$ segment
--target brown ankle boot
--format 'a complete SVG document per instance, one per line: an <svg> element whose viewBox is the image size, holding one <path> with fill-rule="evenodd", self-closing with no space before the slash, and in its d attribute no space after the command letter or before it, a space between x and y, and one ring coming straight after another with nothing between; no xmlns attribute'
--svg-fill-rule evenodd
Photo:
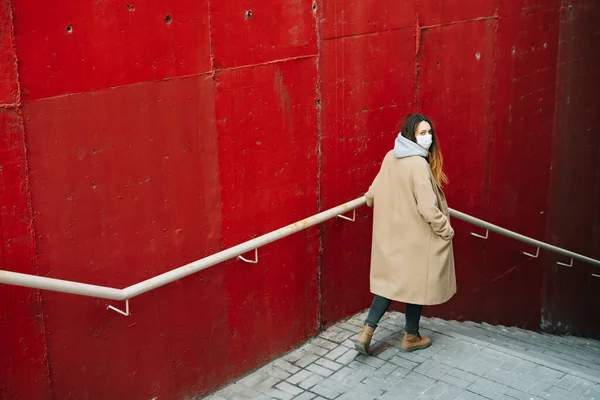
<svg viewBox="0 0 600 400"><path fill-rule="evenodd" d="M401 348L402 352L411 352L417 350L428 348L432 342L429 337L420 337L419 333L415 334L411 334L405 333L402 343Z"/></svg>
<svg viewBox="0 0 600 400"><path fill-rule="evenodd" d="M370 355L371 351L370 346L373 334L374 334L374 329L370 326L365 324L361 333L358 339L354 340L355 348L359 353L366 355Z"/></svg>

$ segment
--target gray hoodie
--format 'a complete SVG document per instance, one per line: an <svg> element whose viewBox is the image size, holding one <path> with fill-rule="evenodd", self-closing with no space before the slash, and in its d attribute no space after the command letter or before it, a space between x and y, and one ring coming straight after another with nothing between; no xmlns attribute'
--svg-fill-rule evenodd
<svg viewBox="0 0 600 400"><path fill-rule="evenodd" d="M426 150L418 144L404 137L400 133L396 139L394 149L394 154L396 158L403 158L413 156L420 156L428 159L429 154L427 150Z"/></svg>

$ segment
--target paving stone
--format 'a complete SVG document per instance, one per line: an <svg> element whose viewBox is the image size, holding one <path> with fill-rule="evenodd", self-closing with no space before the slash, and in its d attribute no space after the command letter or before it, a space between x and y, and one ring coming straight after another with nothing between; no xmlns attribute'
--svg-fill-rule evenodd
<svg viewBox="0 0 600 400"><path fill-rule="evenodd" d="M506 386L489 380L484 378L478 378L477 381L470 385L467 389L468 391L493 399L506 392L506 391L510 389Z"/></svg>
<svg viewBox="0 0 600 400"><path fill-rule="evenodd" d="M348 367L343 367L342 369L334 373L330 378L338 381L341 382L346 378L356 372L356 370L352 368ZM365 377L369 375L365 374Z"/></svg>
<svg viewBox="0 0 600 400"><path fill-rule="evenodd" d="M310 343L304 346L304 348L310 353L311 353L315 354L319 356L323 356L327 354L330 350L330 349L325 348L318 345L314 343Z"/></svg>
<svg viewBox="0 0 600 400"><path fill-rule="evenodd" d="M596 385L590 389L585 395L581 397L581 400L591 400L589 399L596 400L600 400L600 385Z"/></svg>
<svg viewBox="0 0 600 400"><path fill-rule="evenodd" d="M408 360L419 364L424 362L428 359L417 352L408 353L400 352L399 351L398 356Z"/></svg>
<svg viewBox="0 0 600 400"><path fill-rule="evenodd" d="M440 380L449 384L456 387L463 388L467 388L471 383L472 382L465 381L459 378L455 377L451 375L446 374L440 378Z"/></svg>
<svg viewBox="0 0 600 400"><path fill-rule="evenodd" d="M303 393L293 398L295 400L313 400L316 396L316 395L309 392L303 392Z"/></svg>
<svg viewBox="0 0 600 400"><path fill-rule="evenodd" d="M300 368L292 364L285 360L281 359L273 362L272 365L280 370L288 373L289 374L294 374L301 370L300 369Z"/></svg>
<svg viewBox="0 0 600 400"><path fill-rule="evenodd" d="M482 376L492 369L496 367L492 364L486 361L475 358L471 358L463 361L460 365L460 369L464 370L478 376Z"/></svg>
<svg viewBox="0 0 600 400"><path fill-rule="evenodd" d="M339 326L335 326L330 328L323 332L319 335L320 337L336 343L341 343L355 334L356 332L352 330L346 330ZM362 329L357 327L359 333Z"/></svg>
<svg viewBox="0 0 600 400"><path fill-rule="evenodd" d="M399 349L398 349L394 347L387 347L382 350L382 351L375 354L376 357L383 360L388 360L399 353Z"/></svg>
<svg viewBox="0 0 600 400"><path fill-rule="evenodd" d="M296 360L295 365L304 368L311 364L320 358L317 354L307 353L301 358L297 361Z"/></svg>
<svg viewBox="0 0 600 400"><path fill-rule="evenodd" d="M328 377L334 373L330 370L321 366L315 364L311 364L306 368L307 370L315 373L324 377Z"/></svg>
<svg viewBox="0 0 600 400"><path fill-rule="evenodd" d="M534 369L530 371L527 375L534 379L542 381L553 384L557 383L565 374L561 372L548 368L544 366L538 365Z"/></svg>
<svg viewBox="0 0 600 400"><path fill-rule="evenodd" d="M230 400L236 400L249 399L259 396L260 392L252 389L244 385L240 384L233 384L219 392L218 395Z"/></svg>
<svg viewBox="0 0 600 400"><path fill-rule="evenodd" d="M521 375L513 373L509 371L499 368L493 368L484 374L483 377L501 384L509 386L518 380L521 376Z"/></svg>
<svg viewBox="0 0 600 400"><path fill-rule="evenodd" d="M512 388L525 392L533 385L538 381L528 376L521 376L521 377L511 384L510 385Z"/></svg>
<svg viewBox="0 0 600 400"><path fill-rule="evenodd" d="M402 367L406 369L411 370L419 366L419 364L415 362L407 360L406 358L397 356L393 356L389 361L398 366Z"/></svg>
<svg viewBox="0 0 600 400"><path fill-rule="evenodd" d="M544 397L542 395L548 390L551 388L551 385L545 382L537 381L539 382L536 382L524 391L525 392L532 395L540 397Z"/></svg>
<svg viewBox="0 0 600 400"><path fill-rule="evenodd" d="M315 364L324 367L333 371L336 371L343 367L343 365L327 359L323 358L322 358L316 361L315 360Z"/></svg>
<svg viewBox="0 0 600 400"><path fill-rule="evenodd" d="M431 386L436 383L436 380L429 377L413 371L410 371L405 377L406 379L424 386Z"/></svg>
<svg viewBox="0 0 600 400"><path fill-rule="evenodd" d="M365 393L357 392L353 391L351 392L347 392L343 394L335 400L374 400L377 398L376 397Z"/></svg>
<svg viewBox="0 0 600 400"><path fill-rule="evenodd" d="M214 394L205 398L207 400L228 400L228 399L217 394Z"/></svg>
<svg viewBox="0 0 600 400"><path fill-rule="evenodd" d="M453 376L466 382L472 383L476 382L479 377L475 375L468 372L466 372L456 368L452 368L445 373L448 375Z"/></svg>
<svg viewBox="0 0 600 400"><path fill-rule="evenodd" d="M386 361L371 356L367 356L360 354L354 359L357 361L376 368L380 368L381 366L385 365Z"/></svg>
<svg viewBox="0 0 600 400"><path fill-rule="evenodd" d="M432 335L433 344L430 348L412 353L400 352L404 315L397 313L387 313L378 330L380 342L373 342L374 356L358 355L351 338L361 330L365 313L333 326L303 346L210 396L209 400L287 400L293 397L300 400L375 400L477 400L481 399L496 400L600 400L600 342L575 338L547 336L516 329L433 319L422 319L422 332Z"/></svg>
<svg viewBox="0 0 600 400"><path fill-rule="evenodd" d="M301 389L286 382L282 382L277 385L274 387L293 396L297 396L305 391Z"/></svg>
<svg viewBox="0 0 600 400"><path fill-rule="evenodd" d="M556 386L569 390L575 386L575 385L581 381L581 379L572 375L565 375L564 377L559 380L556 384Z"/></svg>
<svg viewBox="0 0 600 400"><path fill-rule="evenodd" d="M358 355L359 354L356 350L352 349L349 349L335 361L341 364L346 365L354 361Z"/></svg>
<svg viewBox="0 0 600 400"><path fill-rule="evenodd" d="M302 370L297 373L293 375L289 378L288 377L287 382L293 384L293 385L297 385L301 382L313 375L313 373L309 371L305 370Z"/></svg>
<svg viewBox="0 0 600 400"><path fill-rule="evenodd" d="M388 382L381 378L371 376L367 378L362 382L362 383L368 387L375 390L380 390L384 392L392 388L394 385Z"/></svg>
<svg viewBox="0 0 600 400"><path fill-rule="evenodd" d="M573 393L565 389L555 386L553 386L547 390L541 395L539 397L547 399L556 400L573 400Z"/></svg>
<svg viewBox="0 0 600 400"><path fill-rule="evenodd" d="M519 374L527 374L537 366L538 365L529 361L522 361L517 367L512 370L512 372Z"/></svg>
<svg viewBox="0 0 600 400"><path fill-rule="evenodd" d="M321 337L318 337L313 339L308 343L315 345L325 349L329 351L328 352L338 347L338 344L334 342L328 340Z"/></svg>
<svg viewBox="0 0 600 400"><path fill-rule="evenodd" d="M344 376L335 376L335 373L330 379L336 380L340 382L348 388L351 389L357 387L365 379L370 376L370 373L366 371L361 371L350 368L347 368L352 372L349 374L344 374Z"/></svg>
<svg viewBox="0 0 600 400"><path fill-rule="evenodd" d="M436 382L434 381L433 383L423 394L427 397L434 399L436 399L446 392L447 392L450 387L451 386L443 382Z"/></svg>
<svg viewBox="0 0 600 400"><path fill-rule="evenodd" d="M339 324L339 327L347 331L352 332L356 334L361 332L362 331L362 327L357 325L345 322L343 322Z"/></svg>
<svg viewBox="0 0 600 400"><path fill-rule="evenodd" d="M357 391L357 392L366 394L377 398L381 397L384 392L385 391L370 386L365 384L366 383L360 383L354 387L353 390Z"/></svg>
<svg viewBox="0 0 600 400"><path fill-rule="evenodd" d="M338 346L327 354L326 353L325 358L329 359L334 361L342 356L349 351L346 347L340 346Z"/></svg>
<svg viewBox="0 0 600 400"><path fill-rule="evenodd" d="M454 400L458 398L458 396L465 392L465 390L457 387L449 386L449 387L446 392L445 392L439 397L435 400Z"/></svg>
<svg viewBox="0 0 600 400"><path fill-rule="evenodd" d="M586 396L594 398L594 397L599 399L600 400L600 385L593 385L582 395ZM583 389L583 387L588 388L588 384L586 383L582 383L584 384L578 384L570 390L576 393L580 393Z"/></svg>
<svg viewBox="0 0 600 400"><path fill-rule="evenodd" d="M268 396L270 398L272 398L280 400L291 400L294 396L281 390L276 388L271 388L264 392L264 394Z"/></svg>
<svg viewBox="0 0 600 400"><path fill-rule="evenodd" d="M394 387L401 387L406 389L409 391L416 393L419 395L423 394L428 390L430 386L425 385L409 380L402 380L402 381L394 385Z"/></svg>
<svg viewBox="0 0 600 400"><path fill-rule="evenodd" d="M411 390L403 387L394 387L394 388L382 395L379 399L382 400L414 400L419 397L420 393Z"/></svg>
<svg viewBox="0 0 600 400"><path fill-rule="evenodd" d="M510 388L504 393L507 395L512 398L519 400L541 400L541 398L533 396L529 394Z"/></svg>
<svg viewBox="0 0 600 400"><path fill-rule="evenodd" d="M327 399L334 399L339 396L343 393L347 391L347 389L344 385L339 382L331 380L324 380L312 388L311 392L315 393Z"/></svg>
<svg viewBox="0 0 600 400"><path fill-rule="evenodd" d="M357 370L369 372L367 373L371 374L373 373L378 369L358 361L354 361L349 364L349 367Z"/></svg>
<svg viewBox="0 0 600 400"><path fill-rule="evenodd" d="M302 348L300 348L291 352L283 357L281 358L284 360L291 363L295 363L307 354L308 354L307 350Z"/></svg>
<svg viewBox="0 0 600 400"><path fill-rule="evenodd" d="M581 395L585 395L589 390L593 388L597 385L587 380L571 375L566 375L562 378L556 384L556 386L569 390L572 392L577 393Z"/></svg>
<svg viewBox="0 0 600 400"><path fill-rule="evenodd" d="M430 377L435 379L439 379L443 377L447 370L451 369L451 367L432 360L427 360L415 368L414 371L421 374L426 375Z"/></svg>
<svg viewBox="0 0 600 400"><path fill-rule="evenodd" d="M470 392L466 391L462 393L455 399L460 400L489 400L477 394Z"/></svg>
<svg viewBox="0 0 600 400"><path fill-rule="evenodd" d="M282 379L269 375L265 369L261 369L240 380L238 383L240 385L261 392L270 388L274 385L280 382Z"/></svg>
<svg viewBox="0 0 600 400"><path fill-rule="evenodd" d="M409 374L411 371L402 367L397 367L394 371L385 377L385 380L395 385L396 385L403 380L405 376Z"/></svg>
<svg viewBox="0 0 600 400"><path fill-rule="evenodd" d="M297 385L303 389L308 390L310 389L325 379L320 375L316 374L312 374L312 375L308 377L299 383Z"/></svg>
<svg viewBox="0 0 600 400"><path fill-rule="evenodd" d="M386 363L386 364L379 368L374 372L371 375L371 376L383 379L400 367L398 367L393 364L389 363Z"/></svg>

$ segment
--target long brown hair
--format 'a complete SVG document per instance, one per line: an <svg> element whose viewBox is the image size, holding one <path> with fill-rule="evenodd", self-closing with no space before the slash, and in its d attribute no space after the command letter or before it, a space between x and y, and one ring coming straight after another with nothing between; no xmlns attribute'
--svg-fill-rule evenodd
<svg viewBox="0 0 600 400"><path fill-rule="evenodd" d="M448 179L443 170L443 158L437 136L435 133L434 126L430 119L421 114L412 114L406 119L401 132L404 137L416 143L417 143L415 133L418 126L421 122L425 122L430 123L433 142L429 150L429 155L428 159L432 172L434 178L440 186L442 186L448 183Z"/></svg>

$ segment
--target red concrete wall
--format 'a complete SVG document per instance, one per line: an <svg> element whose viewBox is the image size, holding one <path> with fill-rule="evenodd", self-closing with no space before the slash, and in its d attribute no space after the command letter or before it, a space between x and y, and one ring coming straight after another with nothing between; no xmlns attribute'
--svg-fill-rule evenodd
<svg viewBox="0 0 600 400"><path fill-rule="evenodd" d="M599 258L600 142L594 130L598 125L597 6L594 1L564 2L553 0L437 0L364 2L352 0L295 1L114 1L43 3L30 0L2 0L0 10L0 199L1 269L116 287L125 287L361 195L370 184L404 117L415 109L429 114L437 124L451 181L447 194L452 207L524 233ZM0 399L175 399L207 393L290 349L328 325L369 305L370 210L360 209L355 224L337 219L262 248L257 266L231 261L133 299L130 318L106 311L108 301L0 286ZM495 236L484 242L471 236L472 228L457 221L456 253L460 293L447 305L428 309L429 315L588 334L600 333L600 322L584 311L598 302L600 280L591 276L593 269L576 262L574 269L557 268L554 255L531 260L520 253L535 250Z"/></svg>
<svg viewBox="0 0 600 400"><path fill-rule="evenodd" d="M600 136L597 131L600 126L600 103L598 99L600 84L600 52L598 45L600 38L600 3L591 1L574 1L562 8L560 15L560 40L556 89L556 112L553 136L554 148L548 200L548 211L546 233L549 241L600 260ZM600 314L589 310L596 310L600 301L600 278L591 275L600 275L599 268L576 262L573 269L556 266L555 261L570 262L555 256L549 256L545 259L550 268L545 269L542 327L547 331L561 333L574 332L600 338Z"/></svg>

